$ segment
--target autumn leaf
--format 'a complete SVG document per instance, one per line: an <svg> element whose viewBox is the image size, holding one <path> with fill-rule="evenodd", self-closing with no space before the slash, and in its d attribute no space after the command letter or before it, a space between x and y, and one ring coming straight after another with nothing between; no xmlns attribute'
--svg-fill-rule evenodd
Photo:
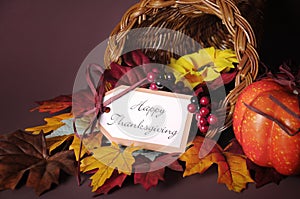
<svg viewBox="0 0 300 199"><path fill-rule="evenodd" d="M159 181L164 181L164 179L165 167L158 168L154 168L153 170L152 166L157 167L157 163L155 163L151 162L151 160L141 155L139 155L136 157L136 161L134 165L135 170L134 175L134 183L136 184L140 184L147 190L148 190L152 187L158 186L157 185Z"/></svg>
<svg viewBox="0 0 300 199"><path fill-rule="evenodd" d="M160 181L164 181L164 175L166 166L167 167L173 170L178 171L183 171L183 170L182 166L178 163L178 154L165 154L158 157L153 161L152 161L148 158L142 155L138 155L134 164L134 183L136 184L140 184L147 190L148 190L152 187L156 187L159 182Z"/></svg>
<svg viewBox="0 0 300 199"><path fill-rule="evenodd" d="M154 162L157 166L159 165L161 167L167 167L172 170L177 171L183 171L183 169L181 165L179 164L178 160L179 154L173 154L172 153L168 154L162 155L156 158Z"/></svg>
<svg viewBox="0 0 300 199"><path fill-rule="evenodd" d="M97 148L91 151L93 154L93 156L89 156L85 158L81 161L81 171L85 173L90 171L97 170L90 178L92 180L91 185L93 187L92 191L95 192L98 188L102 186L108 178L110 178L114 170L117 169L119 174L122 173L130 175L132 171L132 166L135 161L134 157L132 155L133 152L141 148L132 146L126 147L123 151L117 144L113 143L111 146L106 146Z"/></svg>
<svg viewBox="0 0 300 199"><path fill-rule="evenodd" d="M81 158L90 151L94 150L96 147L100 147L102 142L103 134L98 132L96 132L84 137L82 141L82 145L80 157ZM80 150L81 140L78 136L74 136L73 142L72 143L69 148L69 150L74 150L74 153L77 161L79 160L79 156Z"/></svg>
<svg viewBox="0 0 300 199"><path fill-rule="evenodd" d="M95 191L98 195L102 194L106 194L115 187L121 187L123 183L127 177L129 175L123 174L125 173L121 173L119 174L115 169L111 177L107 180L106 180L104 184Z"/></svg>
<svg viewBox="0 0 300 199"><path fill-rule="evenodd" d="M73 150L77 161L85 155L88 151L83 145L82 145L80 157L79 158L80 149L81 141L79 137L75 135L72 143L69 148L69 150Z"/></svg>
<svg viewBox="0 0 300 199"><path fill-rule="evenodd" d="M39 112L48 112L51 114L59 112L71 107L72 105L72 99L71 95L62 95L53 99L41 101L35 102L39 104L39 106L30 110L31 111L39 110Z"/></svg>
<svg viewBox="0 0 300 199"><path fill-rule="evenodd" d="M56 149L62 145L66 142L72 139L73 139L74 135L75 134L72 134L68 135L58 136L47 138L46 139L46 140L50 155L55 149Z"/></svg>
<svg viewBox="0 0 300 199"><path fill-rule="evenodd" d="M254 182L251 177L250 174L249 170L247 169L246 158L240 155L238 155L231 153L226 152L222 153L224 154L226 162L218 163L219 167L219 174L218 183L222 183L226 184L227 188L236 192L240 192L244 189L245 189L248 182ZM224 168L220 166L223 164Z"/></svg>
<svg viewBox="0 0 300 199"><path fill-rule="evenodd" d="M58 184L60 172L62 170L69 174L74 175L76 171L74 153L71 151L65 151L59 152L52 156L47 153L47 148L45 138L43 133L36 135L31 134L21 131L17 131L13 133L0 136L0 190L11 189L15 189L17 185L23 176L28 173L26 184L29 187L33 187L37 195L41 194L45 191L50 189L52 184Z"/></svg>
<svg viewBox="0 0 300 199"><path fill-rule="evenodd" d="M108 89L105 90L108 90L115 87L117 83L120 85L132 85L142 79L146 77L148 72L151 70L151 66L149 65L150 61L148 57L139 50L134 50L136 51L129 52L123 55L122 58L123 62L122 64L116 63L114 62L110 64L110 68L106 70L104 74L105 76L105 84Z"/></svg>
<svg viewBox="0 0 300 199"><path fill-rule="evenodd" d="M269 183L272 183L279 184L281 180L285 178L287 176L282 175L275 170L274 168L268 167L262 167L253 163L248 157L246 162L248 170L249 170L252 178L255 182L257 188L259 188ZM244 153L241 146L236 139L232 139L230 143L224 150L232 153L244 155Z"/></svg>
<svg viewBox="0 0 300 199"><path fill-rule="evenodd" d="M266 167L262 167L254 163L249 159L247 159L247 165L249 169L256 184L256 187L259 188L267 184L272 183L278 184L282 181L281 180L287 177L277 172L274 168Z"/></svg>
<svg viewBox="0 0 300 199"><path fill-rule="evenodd" d="M225 151L217 144L213 141L206 138L206 139L199 136L193 140L193 146L186 151L180 158L181 160L186 162L186 168L183 176L189 176L198 173L202 174L213 164L218 164L218 183L222 183L226 184L227 188L236 192L241 192L246 186L248 182L253 182L253 181L247 168L246 157L242 155L233 153L229 151ZM200 148L205 151L207 155L201 158L199 156ZM207 149L204 144L204 140L208 143L207 146L213 146L211 151L206 151Z"/></svg>
<svg viewBox="0 0 300 199"><path fill-rule="evenodd" d="M72 114L70 113L66 113L64 114L58 115L50 118L46 118L43 120L47 123L44 125L34 127L26 128L25 131L30 132L32 132L34 134L39 134L42 130L44 133L48 133L61 127L66 124L61 121L67 119L72 118Z"/></svg>
<svg viewBox="0 0 300 199"><path fill-rule="evenodd" d="M230 143L225 147L224 151L234 153L234 154L245 155L243 151L242 146L240 145L236 139L234 139L230 140Z"/></svg>

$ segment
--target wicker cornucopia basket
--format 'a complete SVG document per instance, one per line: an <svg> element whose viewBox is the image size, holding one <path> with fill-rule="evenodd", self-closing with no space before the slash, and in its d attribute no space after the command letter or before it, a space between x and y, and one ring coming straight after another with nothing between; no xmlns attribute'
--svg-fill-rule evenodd
<svg viewBox="0 0 300 199"><path fill-rule="evenodd" d="M257 51L258 46L257 42L260 38L262 26L262 11L265 0L166 0L142 0L130 8L124 15L121 21L111 33L111 39L106 50L105 59L106 66L109 66L111 62L117 62L122 54L123 49L129 44L127 34L130 30L143 27L156 27L156 30L165 28L174 30L189 36L204 47L208 47L212 46L219 49L230 48L234 50L239 61L238 67L238 72L235 79L235 86L227 95L226 99L220 103L219 110L226 110L226 114L225 125L217 129L214 129L208 132L207 136L211 137L215 136L217 132L221 132L231 126L234 107L239 93L255 79L258 73L259 57ZM171 57L176 57L177 55L170 52L160 51L160 44L165 42L155 42L150 38L137 39L141 46L152 47L143 49L148 56L159 63L167 64ZM178 45L178 49L181 54L191 53L188 48ZM179 35L173 34L174 39L180 45L180 40ZM169 35L155 35L165 40L169 38Z"/></svg>

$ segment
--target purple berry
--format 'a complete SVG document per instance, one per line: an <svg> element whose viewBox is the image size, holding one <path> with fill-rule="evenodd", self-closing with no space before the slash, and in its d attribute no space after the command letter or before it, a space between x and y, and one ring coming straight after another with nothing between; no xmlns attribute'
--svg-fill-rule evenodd
<svg viewBox="0 0 300 199"><path fill-rule="evenodd" d="M166 80L170 82L170 83L174 83L176 79L173 73L167 73L166 76Z"/></svg>
<svg viewBox="0 0 300 199"><path fill-rule="evenodd" d="M156 84L156 85L159 89L163 88L163 83L161 81L157 81Z"/></svg>
<svg viewBox="0 0 300 199"><path fill-rule="evenodd" d="M196 105L194 104L189 104L187 108L190 113L194 113L196 110Z"/></svg>
<svg viewBox="0 0 300 199"><path fill-rule="evenodd" d="M178 81L176 84L176 86L178 89L182 89L184 87L184 83L182 81Z"/></svg>
<svg viewBox="0 0 300 199"><path fill-rule="evenodd" d="M185 94L189 94L191 91L188 87L184 87L182 90L182 93Z"/></svg>
<svg viewBox="0 0 300 199"><path fill-rule="evenodd" d="M191 103L196 104L198 103L198 99L197 96L194 96L190 99Z"/></svg>

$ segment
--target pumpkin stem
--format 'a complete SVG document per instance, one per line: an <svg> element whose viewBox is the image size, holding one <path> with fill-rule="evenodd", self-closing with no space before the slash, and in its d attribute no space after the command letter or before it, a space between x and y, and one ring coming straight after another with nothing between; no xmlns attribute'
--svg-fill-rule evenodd
<svg viewBox="0 0 300 199"><path fill-rule="evenodd" d="M263 112L256 108L243 102L244 105L250 110L260 115L261 115L274 122L284 131L290 136L294 136L298 134L300 132L300 128L298 128L298 130L294 133L291 132L290 129L283 124L277 119L270 115L267 115L269 114Z"/></svg>

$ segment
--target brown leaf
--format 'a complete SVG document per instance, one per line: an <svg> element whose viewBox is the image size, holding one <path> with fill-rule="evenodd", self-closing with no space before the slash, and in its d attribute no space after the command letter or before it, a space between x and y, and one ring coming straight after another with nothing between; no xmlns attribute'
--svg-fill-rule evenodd
<svg viewBox="0 0 300 199"><path fill-rule="evenodd" d="M34 188L37 195L41 194L45 191L51 188L51 183L58 184L59 176L61 170L69 174L74 175L76 170L75 167L75 159L73 151L64 151L57 153L53 156L49 156L47 149L45 138L43 133L36 135L31 134L21 131L17 131L6 135L0 136L0 190L11 189L15 189L20 180L27 171L28 175L26 185Z"/></svg>
<svg viewBox="0 0 300 199"><path fill-rule="evenodd" d="M246 186L248 182L253 182L253 181L247 168L245 156L226 151L225 151L217 144L213 141L199 136L193 140L193 146L186 151L180 158L181 160L186 162L186 168L183 176L187 176L198 173L203 173L213 164L218 164L218 183L222 183L226 184L227 188L236 192L241 192ZM206 154L203 158L199 158L200 148L201 148L201 153ZM212 148L206 146L213 146ZM211 149L210 152L206 150ZM204 149L200 147L204 146ZM207 144L204 145L205 141Z"/></svg>
<svg viewBox="0 0 300 199"><path fill-rule="evenodd" d="M31 111L39 110L39 112L48 112L52 114L55 113L59 112L71 107L72 105L72 99L71 95L62 95L53 99L41 101L35 102L39 104L39 106L30 110Z"/></svg>

